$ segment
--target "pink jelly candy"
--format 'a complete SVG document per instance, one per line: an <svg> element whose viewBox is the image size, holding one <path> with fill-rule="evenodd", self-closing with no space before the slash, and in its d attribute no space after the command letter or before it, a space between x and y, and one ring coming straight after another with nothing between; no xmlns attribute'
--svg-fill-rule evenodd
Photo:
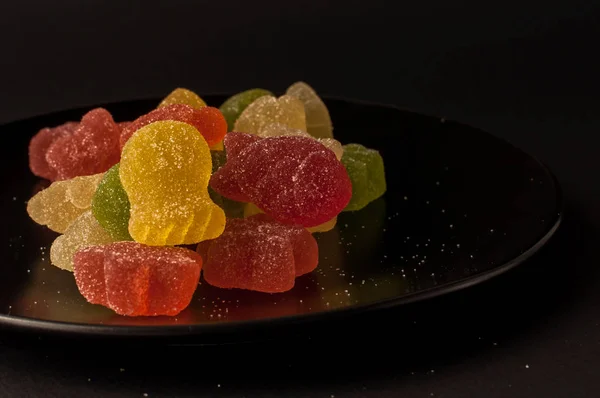
<svg viewBox="0 0 600 398"><path fill-rule="evenodd" d="M69 136L74 132L79 124L78 122L67 122L59 126L51 128L47 127L40 130L31 140L29 146L29 163L30 169L34 175L53 181L56 179L56 171L50 166L46 160L46 154L50 146L57 140L62 137Z"/></svg>
<svg viewBox="0 0 600 398"><path fill-rule="evenodd" d="M202 258L198 253L184 248L148 246L133 242L118 242L105 245L88 247L77 252L74 257L74 275L79 290L89 303L106 306L121 315L132 316L141 316L176 315L188 306L198 285L202 263Z"/></svg>
<svg viewBox="0 0 600 398"><path fill-rule="evenodd" d="M210 185L216 192L232 200L253 203L263 211L281 223L312 227L330 220L341 212L350 200L352 193L352 185L346 170L333 152L314 139L300 136L282 136L266 138L260 138L250 134L232 132L225 136L224 143L227 154L227 163L212 175Z"/></svg>
<svg viewBox="0 0 600 398"><path fill-rule="evenodd" d="M134 132L147 125L154 122L168 120L184 122L193 126L200 132L210 147L222 141L227 131L227 122L219 109L211 107L194 108L184 104L173 104L158 108L140 117L124 128L120 137L120 148L122 149Z"/></svg>
<svg viewBox="0 0 600 398"><path fill-rule="evenodd" d="M104 172L114 165L119 162L120 155L119 146L119 137L121 129L114 121L110 113L102 108L97 108L85 114L73 134L63 136L55 140L49 147L45 157L48 164L56 173L56 180L70 179L79 176L96 174Z"/></svg>
<svg viewBox="0 0 600 398"><path fill-rule="evenodd" d="M204 269L204 279L211 285L222 288L236 288L271 293L285 292L293 288L296 277L313 271L318 263L318 245L313 236L303 227L281 224L264 214L259 214L245 219L229 219L223 234L207 243L201 243L198 247L198 252L206 251Z"/></svg>

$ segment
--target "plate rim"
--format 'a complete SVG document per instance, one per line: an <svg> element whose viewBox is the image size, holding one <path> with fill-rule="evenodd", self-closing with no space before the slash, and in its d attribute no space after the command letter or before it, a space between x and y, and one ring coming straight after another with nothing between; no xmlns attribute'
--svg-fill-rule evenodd
<svg viewBox="0 0 600 398"><path fill-rule="evenodd" d="M536 157L515 146L508 141L479 128L453 120L446 120L447 123L455 123L490 136L511 146L535 161L552 180L557 204L557 213L554 222L544 235L522 253L508 261L493 268L462 279L398 297L391 298L366 304L356 305L311 313L281 316L250 320L183 325L167 325L149 326L92 324L64 322L4 314L0 314L0 328L10 330L18 330L90 337L162 337L199 336L225 333L234 329L239 333L248 332L266 327L275 327L311 323L356 315L370 311L378 311L432 299L446 294L450 294L485 282L510 270L523 263L545 246L556 233L564 218L564 201L562 189L557 178L547 165ZM384 107L428 118L439 118L434 116L389 104L331 96L322 96L325 101L330 100L370 106ZM43 118L57 113L99 106L109 107L129 102L140 102L154 100L150 98L143 98L96 105L90 105L54 111L4 123L0 127L21 123L34 119ZM225 96L215 93L204 96Z"/></svg>

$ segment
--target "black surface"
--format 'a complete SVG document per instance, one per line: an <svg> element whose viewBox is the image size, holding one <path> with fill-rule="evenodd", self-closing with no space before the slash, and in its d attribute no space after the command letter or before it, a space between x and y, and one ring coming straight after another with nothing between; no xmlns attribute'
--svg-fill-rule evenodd
<svg viewBox="0 0 600 398"><path fill-rule="evenodd" d="M540 249L556 231L562 216L562 197L554 176L539 162L507 143L481 131L453 122L383 106L326 99L338 140L343 143L358 142L380 151L386 166L387 193L360 211L341 213L333 230L315 235L319 245L319 267L313 272L298 279L292 291L274 295L214 288L206 283L201 283L189 307L175 317L122 317L105 308L88 304L78 290L72 274L52 266L47 257L56 234L32 221L27 214L25 203L43 182L28 169L27 146L29 137L41 128L79 119L88 109L77 109L0 126L0 135L20 137L13 141L18 148L6 147L0 152L2 179L6 188L0 196L4 218L14 228L3 230L0 241L10 242L0 250L1 265L0 324L46 331L102 335L139 336L184 336L195 343L245 341L267 334L276 335L279 327L319 320L327 321L334 315L350 315L363 311L398 306L448 293L487 280L520 264ZM132 120L154 108L160 99L150 101L125 102L104 105L118 121ZM203 96L208 105L219 106L227 97ZM395 136L394 146L388 145L390 136Z"/></svg>
<svg viewBox="0 0 600 398"><path fill-rule="evenodd" d="M5 2L1 3L0 118L3 122L61 109L128 98L157 97L178 84L206 92L231 92L258 85L281 91L293 80L304 79L325 94L387 102L474 125L508 140L538 157L554 170L564 190L566 206L563 224L551 244L525 265L477 287L402 309L356 319L308 337L286 338L279 344L259 344L241 347L141 349L118 345L114 342L74 345L73 341L52 341L33 335L0 335L0 389L5 396L92 397L168 397L174 396L291 397L596 397L600 395L597 370L600 366L600 282L598 245L600 228L598 140L600 99L599 58L595 56L600 35L598 4L587 0L550 2L538 0L484 2L469 0L451 2L323 1L308 3L271 2L219 3L207 7L204 2L137 3L65 0L58 2ZM157 59L155 45L161 45L166 56Z"/></svg>

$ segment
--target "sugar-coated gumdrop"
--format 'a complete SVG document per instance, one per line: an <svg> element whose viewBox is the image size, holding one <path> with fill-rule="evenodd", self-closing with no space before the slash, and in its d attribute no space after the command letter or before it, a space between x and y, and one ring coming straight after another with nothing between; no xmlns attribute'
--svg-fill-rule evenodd
<svg viewBox="0 0 600 398"><path fill-rule="evenodd" d="M321 99L317 94L314 89L304 82L296 82L287 89L286 94L293 97L297 98L303 102L306 114L306 125L308 133L317 138L333 138L333 128L328 109Z"/></svg>
<svg viewBox="0 0 600 398"><path fill-rule="evenodd" d="M223 142L222 140L217 143L209 147L213 151L224 151L224 147Z"/></svg>
<svg viewBox="0 0 600 398"><path fill-rule="evenodd" d="M304 106L302 102L297 98L286 95L277 98L273 96L266 95L260 97L250 104L241 114L235 123L233 131L256 134L265 126L269 124L276 123L292 128L306 131L306 122Z"/></svg>
<svg viewBox="0 0 600 398"><path fill-rule="evenodd" d="M50 229L59 233L63 233L75 219L90 208L93 196L103 176L103 172L95 175L78 177L68 180L54 182L47 188L39 192L30 199L27 204L27 211L32 220L41 225L45 225Z"/></svg>
<svg viewBox="0 0 600 398"><path fill-rule="evenodd" d="M313 227L307 228L308 231L312 233L321 233L331 231L336 226L337 222L337 216L319 225Z"/></svg>
<svg viewBox="0 0 600 398"><path fill-rule="evenodd" d="M209 243L204 266L204 279L210 284L217 287L246 289L270 293L284 292L293 288L296 277L313 271L318 263L318 246L311 234L303 227L279 224L262 213L249 218L228 220L226 228L222 235Z"/></svg>
<svg viewBox="0 0 600 398"><path fill-rule="evenodd" d="M67 122L63 124L52 128L46 128L42 129L31 139L28 150L29 156L29 163L30 169L34 175L53 181L56 179L56 172L48 163L46 159L46 154L50 146L57 140L63 137L72 135L78 126L79 122Z"/></svg>
<svg viewBox="0 0 600 398"><path fill-rule="evenodd" d="M138 130L129 140L123 149L119 173L121 182L130 202L129 232L135 241L150 245L169 245L190 244L218 237L225 227L225 215L222 209L212 202L207 189L212 169L211 153L206 142L196 128L189 124L175 121L158 121L150 124Z"/></svg>
<svg viewBox="0 0 600 398"><path fill-rule="evenodd" d="M336 158L334 153L312 138L293 136L284 136L269 138L261 138L255 135L233 132L227 134L224 142L227 154L227 163L212 175L210 185L217 193L236 201L253 203L267 214L282 223L313 227L331 220L346 206L352 196L352 186L345 168Z"/></svg>
<svg viewBox="0 0 600 398"><path fill-rule="evenodd" d="M359 144L348 144L344 146L344 153L342 158L342 162L347 171L352 183L352 197L344 211L355 211L361 209L384 194L386 190L386 183L383 160L378 151L367 148Z"/></svg>
<svg viewBox="0 0 600 398"><path fill-rule="evenodd" d="M312 227L306 228L310 233L327 232L333 229L337 222L337 216L332 219L322 224ZM257 214L264 214L264 212L252 203L248 203L244 205L243 212L243 217L248 218Z"/></svg>
<svg viewBox="0 0 600 398"><path fill-rule="evenodd" d="M80 249L91 246L110 243L114 241L106 231L102 228L93 215L90 209L79 216L67 229L64 234L57 237L52 244L50 250L50 255L51 263L56 266L65 270L72 271L73 267L73 255Z"/></svg>
<svg viewBox="0 0 600 398"><path fill-rule="evenodd" d="M305 131L298 129L294 129L277 123L273 123L265 126L256 134L264 138L280 136L301 136L315 139L332 151L333 151L339 161L343 154L343 147L340 142L332 138L316 138Z"/></svg>
<svg viewBox="0 0 600 398"><path fill-rule="evenodd" d="M46 154L48 165L56 171L56 180L64 180L79 176L90 175L104 172L118 162L120 154L119 147L119 137L121 129L114 121L110 113L102 108L97 108L85 114L75 131L71 134L59 138L50 145Z"/></svg>
<svg viewBox="0 0 600 398"><path fill-rule="evenodd" d="M272 96L273 94L267 90L257 88L244 91L234 95L226 100L219 108L227 121L228 131L232 131L236 121L243 111L253 102L257 99L263 96Z"/></svg>
<svg viewBox="0 0 600 398"><path fill-rule="evenodd" d="M125 128L123 130L120 137L120 145L122 149L125 144L136 131L145 126L154 122L167 120L183 122L191 125L195 127L205 139L209 146L213 146L221 141L227 132L227 126L224 118L220 111L216 108L206 106L199 109L194 108L184 104L172 104L154 110L138 118Z"/></svg>
<svg viewBox="0 0 600 398"><path fill-rule="evenodd" d="M125 122L121 122L117 123L118 127L122 130L121 131L125 128L129 126L132 122L130 121L123 121Z"/></svg>
<svg viewBox="0 0 600 398"><path fill-rule="evenodd" d="M98 222L108 233L115 241L127 241L132 239L128 231L128 226L130 214L130 205L128 197L120 181L119 172L119 164L116 164L104 174L92 199L91 208L94 216Z"/></svg>
<svg viewBox="0 0 600 398"><path fill-rule="evenodd" d="M226 218L244 218L244 213L245 203L238 202L225 197L219 194L209 186L208 187L209 195L213 202L219 206L225 212ZM226 155L225 151L221 151L211 150L212 166L212 172L214 173L226 163Z"/></svg>
<svg viewBox="0 0 600 398"><path fill-rule="evenodd" d="M169 105L178 104L184 104L192 107L197 109L207 106L203 99L195 93L187 89L183 88L178 88L173 90L169 95L162 100L158 107L164 107Z"/></svg>
<svg viewBox="0 0 600 398"><path fill-rule="evenodd" d="M152 247L133 242L119 242L110 244L90 247L78 251L74 257L74 275L79 290L89 303L106 306L122 316L143 316L176 315L188 306L198 285L202 264L202 257L197 253L189 249L170 247Z"/></svg>
<svg viewBox="0 0 600 398"><path fill-rule="evenodd" d="M216 172L219 169L226 164L227 158L225 151L215 150L211 150L210 153L211 153L212 169L212 173Z"/></svg>

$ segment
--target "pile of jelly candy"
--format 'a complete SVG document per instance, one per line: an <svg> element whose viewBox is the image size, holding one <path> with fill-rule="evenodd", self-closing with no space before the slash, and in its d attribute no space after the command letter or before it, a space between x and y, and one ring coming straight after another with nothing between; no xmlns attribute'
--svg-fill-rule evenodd
<svg viewBox="0 0 600 398"><path fill-rule="evenodd" d="M108 307L118 314L129 316L177 315L190 304L202 276L212 286L229 289L245 289L268 293L284 292L293 288L297 277L312 272L318 265L318 246L313 234L334 229L339 212L359 210L384 194L386 188L383 161L378 152L355 143L343 145L333 137L333 129L327 106L307 83L296 82L279 98L265 89L251 89L232 96L218 108L208 106L202 98L190 90L178 88L161 101L156 108L132 121L116 122L106 109L96 108L85 114L80 121L42 129L32 138L29 148L30 170L37 176L52 182L28 201L27 210L32 220L60 234L51 245L50 256L51 264L73 273L78 289L88 302Z"/></svg>

